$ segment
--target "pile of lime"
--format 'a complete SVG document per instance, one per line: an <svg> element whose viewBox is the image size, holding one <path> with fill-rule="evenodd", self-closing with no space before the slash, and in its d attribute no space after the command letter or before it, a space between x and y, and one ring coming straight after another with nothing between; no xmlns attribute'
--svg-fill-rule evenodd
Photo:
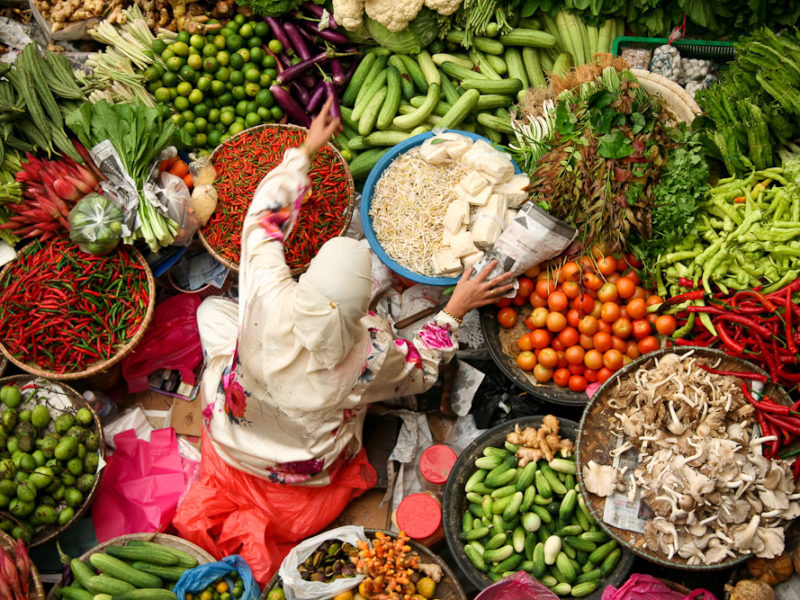
<svg viewBox="0 0 800 600"><path fill-rule="evenodd" d="M244 592L244 583L237 571L230 571L227 576L218 578L207 586L202 590L192 593L186 594L186 600L234 600L240 598Z"/></svg>
<svg viewBox="0 0 800 600"><path fill-rule="evenodd" d="M161 59L143 72L149 89L162 109L170 112L175 123L188 134L195 149L211 149L244 129L264 123L278 122L283 116L283 112L275 103L269 88L277 74L275 54L283 52L282 44L271 37L269 27L265 22L249 21L240 13L219 31L205 35L179 32L173 42L157 39L152 46L152 52Z"/></svg>
<svg viewBox="0 0 800 600"><path fill-rule="evenodd" d="M58 524L63 525L72 520L94 486L98 468L100 438L97 432L93 413L87 408L53 414L48 406L39 400L37 391L24 402L21 389L12 383L0 388L0 450L0 511L8 511L15 519L0 519L0 530L27 541L39 527Z"/></svg>

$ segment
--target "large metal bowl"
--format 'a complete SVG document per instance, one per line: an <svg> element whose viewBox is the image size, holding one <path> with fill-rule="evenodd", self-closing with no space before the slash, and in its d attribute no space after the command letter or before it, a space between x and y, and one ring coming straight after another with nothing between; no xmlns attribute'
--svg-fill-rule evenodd
<svg viewBox="0 0 800 600"><path fill-rule="evenodd" d="M461 530L462 517L468 505L464 491L464 486L467 480L475 470L474 461L481 456L484 448L488 446L502 446L505 441L506 434L513 430L517 424L522 428L529 426L538 427L542 425L543 415L524 417L503 423L483 433L462 451L451 472L446 485L443 500L443 522L446 541L450 551L460 569L478 589L483 589L492 583L488 577L474 566L464 552L463 543L458 537ZM599 600L606 586L611 585L618 586L627 575L633 562L634 556L623 549L622 557L613 572L605 578L594 592L586 597L591 600ZM578 423L559 417L560 431L564 436L574 440L578 435Z"/></svg>

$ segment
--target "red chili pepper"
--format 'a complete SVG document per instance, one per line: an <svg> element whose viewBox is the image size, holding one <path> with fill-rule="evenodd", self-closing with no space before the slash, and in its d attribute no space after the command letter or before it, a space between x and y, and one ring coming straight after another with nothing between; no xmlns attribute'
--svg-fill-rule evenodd
<svg viewBox="0 0 800 600"><path fill-rule="evenodd" d="M791 433L796 435L800 435L800 421L791 421L792 417L779 418L776 416L769 413L762 413L765 419L772 424L781 429L785 429Z"/></svg>
<svg viewBox="0 0 800 600"><path fill-rule="evenodd" d="M692 291L686 292L670 298L665 302L672 304L680 303L684 301L704 299L702 298L706 295L704 290L694 290Z"/></svg>
<svg viewBox="0 0 800 600"><path fill-rule="evenodd" d="M749 379L759 381L763 383L767 382L767 376L763 374L753 372L735 371L727 371L717 370L702 364L697 363L697 366L706 371L718 375L725 376L738 377L744 379Z"/></svg>
<svg viewBox="0 0 800 600"><path fill-rule="evenodd" d="M800 458L796 458L792 466L793 474L795 480L797 480L800 475Z"/></svg>
<svg viewBox="0 0 800 600"><path fill-rule="evenodd" d="M727 349L732 351L739 355L743 354L745 349L743 345L733 339L724 324L715 320L714 325L720 339L726 347Z"/></svg>
<svg viewBox="0 0 800 600"><path fill-rule="evenodd" d="M694 288L699 287L697 283L690 279L681 277L678 281L678 285L681 287L686 288Z"/></svg>

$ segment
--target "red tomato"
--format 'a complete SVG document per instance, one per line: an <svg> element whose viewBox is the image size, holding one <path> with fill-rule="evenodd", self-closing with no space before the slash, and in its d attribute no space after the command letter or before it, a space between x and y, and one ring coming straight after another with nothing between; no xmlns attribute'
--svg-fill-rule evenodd
<svg viewBox="0 0 800 600"><path fill-rule="evenodd" d="M552 379L554 383L561 387L567 387L571 375L570 371L566 368L558 368L553 374Z"/></svg>
<svg viewBox="0 0 800 600"><path fill-rule="evenodd" d="M638 342L638 349L641 354L645 354L653 352L659 348L659 343L656 337L651 335L651 336L646 337Z"/></svg>
<svg viewBox="0 0 800 600"><path fill-rule="evenodd" d="M568 364L583 364L585 353L584 348L579 345L574 345L567 348L565 352L565 358Z"/></svg>
<svg viewBox="0 0 800 600"><path fill-rule="evenodd" d="M606 281L612 283L612 284L616 284L621 277L622 276L618 273L616 272L606 277Z"/></svg>
<svg viewBox="0 0 800 600"><path fill-rule="evenodd" d="M534 353L530 351L522 351L517 357L517 364L522 370L529 371L533 370L537 363L536 357Z"/></svg>
<svg viewBox="0 0 800 600"><path fill-rule="evenodd" d="M510 307L506 307L499 310L497 314L497 318L498 322L502 327L507 328L511 328L516 324L517 320L517 314L515 309Z"/></svg>
<svg viewBox="0 0 800 600"><path fill-rule="evenodd" d="M587 369L599 370L603 365L603 355L599 350L593 349L586 352L584 358L584 364Z"/></svg>
<svg viewBox="0 0 800 600"><path fill-rule="evenodd" d="M589 295L583 295L573 301L574 308L578 309L581 314L587 314L591 313L594 308L595 302L594 298Z"/></svg>
<svg viewBox="0 0 800 600"><path fill-rule="evenodd" d="M552 312L547 315L546 323L547 329L553 332L559 332L565 328L567 324L566 316L558 312Z"/></svg>
<svg viewBox="0 0 800 600"><path fill-rule="evenodd" d="M627 344L625 340L614 335L612 338L612 348L615 349L621 353L624 353L627 349Z"/></svg>
<svg viewBox="0 0 800 600"><path fill-rule="evenodd" d="M616 272L617 268L617 263L616 259L612 256L606 256L598 260L597 267L601 274L608 276Z"/></svg>
<svg viewBox="0 0 800 600"><path fill-rule="evenodd" d="M588 313L590 314L596 318L600 319L602 312L602 303L596 300L595 299L592 310Z"/></svg>
<svg viewBox="0 0 800 600"><path fill-rule="evenodd" d="M552 337L549 331L545 329L534 329L530 334L531 342L534 348L538 349L542 349L548 347L551 341Z"/></svg>
<svg viewBox="0 0 800 600"><path fill-rule="evenodd" d="M567 368L572 375L583 375L586 369L585 365L581 362L580 364L570 364Z"/></svg>
<svg viewBox="0 0 800 600"><path fill-rule="evenodd" d="M640 298L634 298L628 302L626 308L629 318L636 320L637 319L641 319L645 317L647 310L646 301Z"/></svg>
<svg viewBox="0 0 800 600"><path fill-rule="evenodd" d="M648 295L647 291L642 288L641 286L637 285L635 289L635 291L632 297L633 299L640 298L644 300L646 299Z"/></svg>
<svg viewBox="0 0 800 600"><path fill-rule="evenodd" d="M625 355L632 359L638 358L641 355L639 351L637 342L633 340L628 340Z"/></svg>
<svg viewBox="0 0 800 600"><path fill-rule="evenodd" d="M586 350L591 350L594 346L593 337L590 335L580 334L579 339L579 345Z"/></svg>
<svg viewBox="0 0 800 600"><path fill-rule="evenodd" d="M634 254L629 252L630 253L626 253L626 261L632 266L636 268L641 268L644 264L639 260L638 260Z"/></svg>
<svg viewBox="0 0 800 600"><path fill-rule="evenodd" d="M577 329L572 326L568 326L561 331L558 336L558 341L562 343L566 347L572 346L577 344L579 340L579 334Z"/></svg>
<svg viewBox="0 0 800 600"><path fill-rule="evenodd" d="M593 369L586 368L583 375L587 380L588 382L593 383L598 381L597 375L598 371Z"/></svg>
<svg viewBox="0 0 800 600"><path fill-rule="evenodd" d="M600 331L593 336L594 348L600 352L604 352L612 348L613 346L611 335L605 332ZM586 365L591 368L591 365Z"/></svg>
<svg viewBox="0 0 800 600"><path fill-rule="evenodd" d="M661 304L665 301L660 296L656 295L650 295L646 300L646 306L652 306Z"/></svg>
<svg viewBox="0 0 800 600"><path fill-rule="evenodd" d="M606 367L604 367L597 372L597 380L599 383L603 383L613 375L613 370Z"/></svg>
<svg viewBox="0 0 800 600"><path fill-rule="evenodd" d="M567 282L577 282L580 278L581 267L574 261L568 261L562 266L560 274L561 280Z"/></svg>
<svg viewBox="0 0 800 600"><path fill-rule="evenodd" d="M554 372L552 368L547 368L540 364L538 364L534 367L533 372L534 376L539 383L545 383L549 381L552 377Z"/></svg>
<svg viewBox="0 0 800 600"><path fill-rule="evenodd" d="M597 273L596 268L594 260L589 256L583 255L580 259L580 264L583 272L590 273Z"/></svg>
<svg viewBox="0 0 800 600"><path fill-rule="evenodd" d="M558 359L557 352L551 348L544 348L539 352L538 357L538 362L544 366L550 368L555 368L558 363Z"/></svg>
<svg viewBox="0 0 800 600"><path fill-rule="evenodd" d="M578 375L572 375L569 380L569 387L571 391L576 392L583 392L589 384L587 380L584 376Z"/></svg>
<svg viewBox="0 0 800 600"><path fill-rule="evenodd" d="M550 347L557 351L563 351L567 348L566 347L557 337L551 341Z"/></svg>
<svg viewBox="0 0 800 600"><path fill-rule="evenodd" d="M536 283L535 290L538 295L543 298L547 298L551 292L556 288L555 283L549 279L539 279Z"/></svg>
<svg viewBox="0 0 800 600"><path fill-rule="evenodd" d="M645 318L652 326L655 326L659 316L657 313L648 313Z"/></svg>
<svg viewBox="0 0 800 600"><path fill-rule="evenodd" d="M577 329L580 322L581 318L579 311L575 309L570 309L567 313L567 321L569 326Z"/></svg>
<svg viewBox="0 0 800 600"><path fill-rule="evenodd" d="M626 338L630 336L632 331L632 325L631 320L625 317L621 317L612 323L612 333L616 336L622 338Z"/></svg>
<svg viewBox="0 0 800 600"><path fill-rule="evenodd" d="M538 293L534 292L529 296L529 301L532 306L537 308L540 307L546 307L546 299L541 296Z"/></svg>
<svg viewBox="0 0 800 600"><path fill-rule="evenodd" d="M569 299L573 299L577 298L580 294L580 284L576 282L572 281L565 281L562 285L562 291Z"/></svg>
<svg viewBox="0 0 800 600"><path fill-rule="evenodd" d="M618 369L622 366L623 358L623 354L618 350L614 349L610 349L603 354L603 366L613 371Z"/></svg>
<svg viewBox="0 0 800 600"><path fill-rule="evenodd" d="M512 304L515 306L519 306L519 307L523 306L528 302L528 298L524 296L517 294L512 300Z"/></svg>
<svg viewBox="0 0 800 600"><path fill-rule="evenodd" d="M615 321L620 318L620 308L618 304L614 302L603 302L601 309L601 319L609 323L613 323Z"/></svg>
<svg viewBox="0 0 800 600"><path fill-rule="evenodd" d="M548 305L551 311L566 311L568 304L568 299L566 295L563 291L554 291L549 295L547 299Z"/></svg>
<svg viewBox="0 0 800 600"><path fill-rule="evenodd" d="M604 283L602 279L598 276L593 273L585 273L583 277L583 284L587 289L596 291L600 289Z"/></svg>
<svg viewBox="0 0 800 600"><path fill-rule="evenodd" d="M626 277L622 277L617 281L616 285L618 292L619 297L626 300L632 297L636 289L636 285L630 278Z"/></svg>
<svg viewBox="0 0 800 600"><path fill-rule="evenodd" d="M538 276L538 275L541 271L541 266L537 264L529 269L523 274L527 277L530 278L534 278Z"/></svg>
<svg viewBox="0 0 800 600"><path fill-rule="evenodd" d="M593 335L597 332L598 326L598 322L596 318L592 315L588 315L582 318L578 326L580 333L588 335Z"/></svg>
<svg viewBox="0 0 800 600"><path fill-rule="evenodd" d="M534 309L529 317L529 319L534 329L545 327L546 321L547 316L549 313L548 309L544 307L538 307Z"/></svg>
<svg viewBox="0 0 800 600"><path fill-rule="evenodd" d="M665 335L671 335L676 330L677 326L677 322L674 316L670 315L662 315L657 318L655 323L656 329L660 334Z"/></svg>
<svg viewBox="0 0 800 600"><path fill-rule="evenodd" d="M526 277L519 277L518 282L519 286L517 291L517 295L522 296L526 298L530 296L533 291L535 285L532 280Z"/></svg>
<svg viewBox="0 0 800 600"><path fill-rule="evenodd" d="M526 333L517 340L517 344L520 350L525 351L530 351L533 347L530 335L529 333Z"/></svg>
<svg viewBox="0 0 800 600"><path fill-rule="evenodd" d="M627 312L627 307L624 305L620 305L620 318L629 318L629 316Z"/></svg>
<svg viewBox="0 0 800 600"><path fill-rule="evenodd" d="M652 334L652 326L647 319L638 319L632 322L632 334L635 340L639 340L643 339L648 336Z"/></svg>
<svg viewBox="0 0 800 600"><path fill-rule="evenodd" d="M558 360L557 364L557 368L566 368L568 367L568 363L566 360L564 351L557 351Z"/></svg>
<svg viewBox="0 0 800 600"><path fill-rule="evenodd" d="M625 274L625 278L630 279L634 284L638 285L642 282L638 274L635 270L632 270Z"/></svg>
<svg viewBox="0 0 800 600"><path fill-rule="evenodd" d="M618 291L616 285L613 283L608 282L604 283L597 293L598 300L602 302L613 302L617 300L618 296Z"/></svg>
<svg viewBox="0 0 800 600"><path fill-rule="evenodd" d="M512 302L512 298L505 298L505 297L498 300L494 303L495 306L499 308L504 308L510 306Z"/></svg>

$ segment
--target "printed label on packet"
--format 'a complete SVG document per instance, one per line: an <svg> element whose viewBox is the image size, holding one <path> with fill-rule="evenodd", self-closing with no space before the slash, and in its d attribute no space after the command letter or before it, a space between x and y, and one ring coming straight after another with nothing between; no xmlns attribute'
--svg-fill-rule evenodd
<svg viewBox="0 0 800 600"><path fill-rule="evenodd" d="M638 490L632 495L631 482L634 470L638 464L638 457L634 449L630 449L615 456L612 464L621 474L620 478L626 489L626 493L617 493L606 498L603 517L604 521L612 526L640 533L644 533L644 526L647 520L651 519L654 515L650 508L640 501ZM623 438L619 438L617 449L623 445Z"/></svg>

